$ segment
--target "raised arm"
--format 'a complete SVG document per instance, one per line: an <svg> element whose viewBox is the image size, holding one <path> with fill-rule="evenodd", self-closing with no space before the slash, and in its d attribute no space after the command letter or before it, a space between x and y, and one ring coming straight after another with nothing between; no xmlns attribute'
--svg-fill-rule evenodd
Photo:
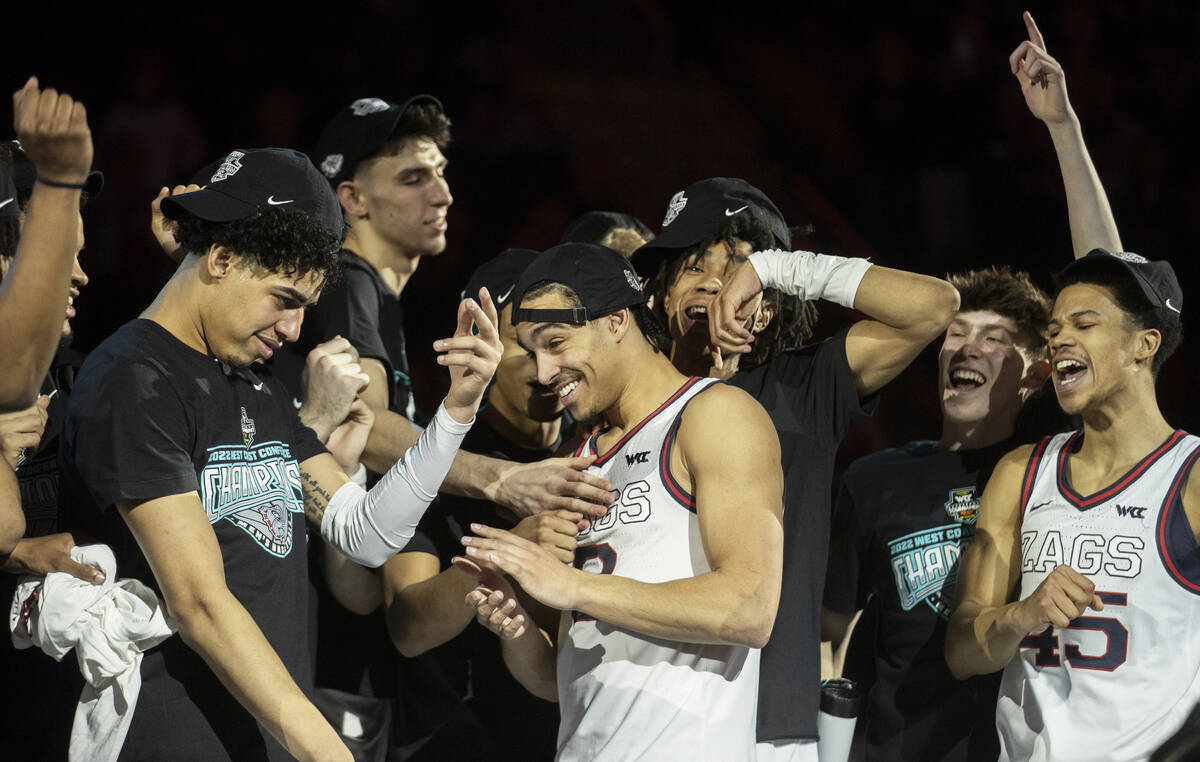
<svg viewBox="0 0 1200 762"><path fill-rule="evenodd" d="M734 387L717 386L692 400L681 422L671 463L678 482L695 496L701 536L710 573L663 583L647 583L614 574L593 574L559 564L549 553L511 533L475 524L471 528L480 536L464 538L468 556L488 559L511 576L532 597L553 608L578 611L595 618L654 637L688 642L764 646L773 626L780 591L782 560L782 482L778 440L767 413L750 397Z"/></svg>
<svg viewBox="0 0 1200 762"><path fill-rule="evenodd" d="M301 759L352 759L349 752L323 716L303 694L251 616L227 588L219 545L196 492L164 497L138 504L124 502L117 507L146 557L184 642L201 656L242 707L249 711L291 754Z"/></svg>
<svg viewBox="0 0 1200 762"><path fill-rule="evenodd" d="M479 405L501 355L495 307L485 289L480 294L482 305L470 299L461 301L455 335L434 344L442 353L437 360L451 370L450 390L432 422L413 447L388 470L369 492L350 480L331 455L323 454L307 459L300 466L306 516L332 546L351 559L366 566L377 567L402 549L412 536L416 526L440 486Z"/></svg>
<svg viewBox="0 0 1200 762"><path fill-rule="evenodd" d="M1122 246L1109 201L1087 150L1078 118L1069 101L1063 69L1060 63L1048 53L1044 40L1030 13L1022 14L1029 38L1017 47L1009 57L1010 69L1018 81L1030 112L1044 123L1050 132L1060 167L1066 194L1074 254L1075 258L1084 257L1091 249L1100 248L1110 251L1122 251Z"/></svg>
<svg viewBox="0 0 1200 762"><path fill-rule="evenodd" d="M1027 634L1040 632L1048 626L1065 627L1090 605L1098 611L1103 607L1090 581L1067 565L1058 566L1027 598L1018 600L1022 561L1020 492L1024 471L1034 448L1026 446L1010 452L1000 461L989 480L982 499L975 535L962 560L959 575L960 600L948 624L945 649L946 660L952 674L959 679L1001 670L1016 656L1022 640Z"/></svg>
<svg viewBox="0 0 1200 762"><path fill-rule="evenodd" d="M13 94L14 125L23 149L39 173L28 207L28 214L11 268L0 286L0 353L5 357L5 370L0 375L0 411L18 409L32 404L60 341L74 259L78 246L77 236L81 191L91 166L93 149L84 105L52 89L40 90L36 78L31 77L24 87Z"/></svg>
<svg viewBox="0 0 1200 762"><path fill-rule="evenodd" d="M749 353L753 336L744 326L747 308L765 286L805 299L823 299L861 311L870 319L854 323L846 339L847 358L860 395L872 394L901 372L919 353L923 347L943 332L958 309L958 292L945 280L875 265L863 260L798 251L790 252L773 250L753 253L749 258L750 266L738 268L709 308L709 327L712 343L726 353Z"/></svg>

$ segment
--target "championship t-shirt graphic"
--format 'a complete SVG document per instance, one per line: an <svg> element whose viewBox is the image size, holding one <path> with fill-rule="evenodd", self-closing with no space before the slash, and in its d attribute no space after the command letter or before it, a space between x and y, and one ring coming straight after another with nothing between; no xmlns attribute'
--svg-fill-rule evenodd
<svg viewBox="0 0 1200 762"><path fill-rule="evenodd" d="M226 520L243 530L268 552L279 557L289 555L293 544L293 523L290 513L303 513L303 497L298 465L288 444L277 441L255 443L256 426L242 406L240 426L242 435L242 445L219 445L208 448L208 457L200 476L200 496L210 523Z"/></svg>
<svg viewBox="0 0 1200 762"><path fill-rule="evenodd" d="M956 582L959 558L972 537L980 503L974 486L951 490L944 508L954 523L921 530L890 540L888 544L891 565L901 606L907 612L923 601L944 619L948 619L955 603L952 594Z"/></svg>

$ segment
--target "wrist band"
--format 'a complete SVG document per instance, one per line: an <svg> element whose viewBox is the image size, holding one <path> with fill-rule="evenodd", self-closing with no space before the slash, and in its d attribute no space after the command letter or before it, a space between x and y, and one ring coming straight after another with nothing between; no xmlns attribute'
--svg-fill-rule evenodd
<svg viewBox="0 0 1200 762"><path fill-rule="evenodd" d="M819 254L803 251L788 252L777 250L766 250L751 254L749 260L764 287L773 287L804 300L822 299L852 308L858 287L866 271L871 265L868 260Z"/></svg>
<svg viewBox="0 0 1200 762"><path fill-rule="evenodd" d="M87 184L86 181L81 183L70 183L51 180L38 176L36 179L37 182L50 187L78 190L84 190Z"/></svg>

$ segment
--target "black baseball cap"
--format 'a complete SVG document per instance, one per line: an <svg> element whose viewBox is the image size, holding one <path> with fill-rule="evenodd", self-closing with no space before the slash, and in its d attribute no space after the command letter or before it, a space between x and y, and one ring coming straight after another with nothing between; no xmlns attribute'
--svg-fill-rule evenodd
<svg viewBox="0 0 1200 762"><path fill-rule="evenodd" d="M399 104L395 104L379 98L360 98L338 112L325 127L317 142L316 155L320 170L333 187L352 176L358 162L376 151L391 137L404 113L411 105L431 104L444 113L444 109L440 101L432 95L418 94Z"/></svg>
<svg viewBox="0 0 1200 762"><path fill-rule="evenodd" d="M655 238L652 230L643 222L634 216L618 212L606 211L589 211L578 217L569 224L558 243L580 242L600 244L609 232L615 229L632 229L647 240Z"/></svg>
<svg viewBox="0 0 1200 762"><path fill-rule="evenodd" d="M662 232L654 239L637 250L631 259L641 275L648 277L655 275L662 261L671 257L714 236L730 218L740 215L749 215L765 225L783 248L791 248L790 233L784 217L765 193L740 178L715 177L694 182L671 198L662 225Z"/></svg>
<svg viewBox="0 0 1200 762"><path fill-rule="evenodd" d="M460 294L460 299L469 297L478 300L479 288L486 287L491 295L499 314L512 300L516 284L523 271L539 256L539 252L530 249L516 248L509 248L479 266L471 275L464 290Z"/></svg>
<svg viewBox="0 0 1200 762"><path fill-rule="evenodd" d="M517 306L512 312L512 323L527 322L557 322L581 324L625 308L646 303L638 278L629 261L613 250L596 244L572 242L552 247L535 258L520 276L514 289L513 301ZM531 286L542 281L561 283L571 288L579 297L584 306L578 308L556 309L525 309L518 306Z"/></svg>
<svg viewBox="0 0 1200 762"><path fill-rule="evenodd" d="M11 139L8 143L12 157L12 166L11 170L12 182L20 192L31 192L38 175L36 167L33 162L22 149L19 141ZM99 196L104 186L104 174L97 170L90 170L84 182L83 191L87 193L89 201Z"/></svg>
<svg viewBox="0 0 1200 762"><path fill-rule="evenodd" d="M1055 276L1061 290L1063 282L1078 282L1081 277L1085 281L1088 274L1102 271L1118 273L1131 279L1154 308L1164 307L1180 315L1183 303L1183 293L1173 269L1167 261L1151 261L1140 255L1129 252L1109 252L1103 249L1094 249L1085 256L1072 262Z"/></svg>
<svg viewBox="0 0 1200 762"><path fill-rule="evenodd" d="M168 197L162 201L162 211L167 218L176 219L185 212L210 222L229 222L246 217L264 208L277 207L314 217L327 231L340 239L345 229L340 204L331 188L305 154L287 148L236 149L227 155L208 178L203 189Z"/></svg>

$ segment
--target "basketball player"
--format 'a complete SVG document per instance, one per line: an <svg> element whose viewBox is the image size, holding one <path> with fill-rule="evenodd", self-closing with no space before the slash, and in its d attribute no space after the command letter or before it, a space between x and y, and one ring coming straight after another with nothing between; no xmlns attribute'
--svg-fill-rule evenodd
<svg viewBox="0 0 1200 762"><path fill-rule="evenodd" d="M1063 270L1049 325L1050 362L1056 395L1065 413L1082 416L1083 430L1058 435L1010 452L999 463L984 493L975 540L963 560L962 599L950 622L945 653L950 670L959 678L1005 669L996 715L1003 759L1144 759L1180 726L1200 695L1200 661L1191 645L1200 608L1200 577L1195 527L1200 526L1200 485L1187 479L1200 449L1200 440L1168 425L1157 406L1153 380L1179 341L1183 295L1170 265L1131 254L1094 251Z"/></svg>
<svg viewBox="0 0 1200 762"><path fill-rule="evenodd" d="M306 518L332 546L363 565L378 566L404 546L446 472L501 354L490 300L461 302L455 337L438 342L439 362L451 368L450 393L419 441L368 493L349 477L312 430L301 423L284 386L252 369L298 335L305 306L315 301L335 264L343 225L337 199L306 156L284 149L231 151L204 189L163 199L162 211L179 224L174 235L190 252L151 306L94 350L83 367L64 424L62 459L63 504L84 528L113 547L122 576L139 578L157 589L181 633L144 655L140 693L126 742L128 752L150 758L350 758L349 752L312 703L307 636ZM345 465L358 459L372 420L360 399L327 443Z"/></svg>
<svg viewBox="0 0 1200 762"><path fill-rule="evenodd" d="M654 329L634 272L619 254L592 244L564 244L548 250L524 272L516 287L514 320L520 342L536 359L540 382L554 387L567 410L578 419L602 418L610 425L586 441L582 450L598 457L592 469L608 476L620 494L613 508L579 535L573 567L562 564L552 553L511 533L474 523L475 536L462 538L468 557L495 564L535 599L562 612L556 648L535 626L522 629L526 615L504 590L477 590L467 597L482 618L505 636L506 659L519 680L534 693L560 701L559 758L564 760L685 759L753 760L759 648L767 641L777 609L782 561L781 515L782 481L777 438L766 412L744 392L709 379L683 376L662 352L661 328Z"/></svg>

